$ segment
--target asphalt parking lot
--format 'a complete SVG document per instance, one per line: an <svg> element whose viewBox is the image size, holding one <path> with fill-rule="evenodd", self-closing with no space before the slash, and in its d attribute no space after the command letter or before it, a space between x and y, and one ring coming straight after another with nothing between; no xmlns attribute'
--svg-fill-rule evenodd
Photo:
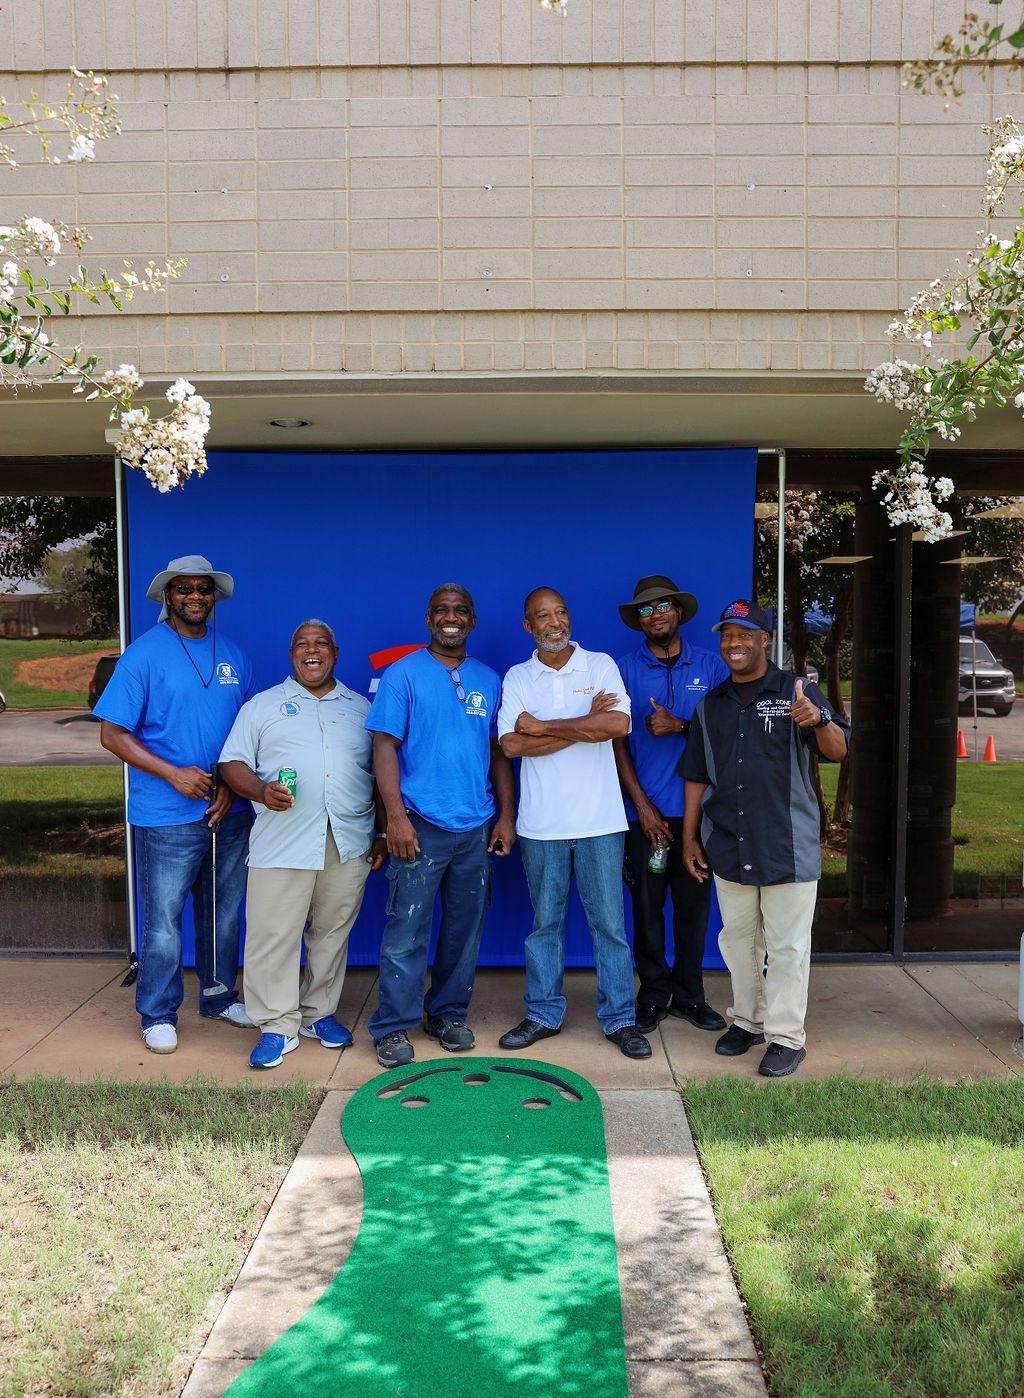
<svg viewBox="0 0 1024 1398"><path fill-rule="evenodd" d="M0 715L0 766L48 766L117 764L118 760L102 748L99 741L99 723L87 709L15 710L9 709Z"/></svg>

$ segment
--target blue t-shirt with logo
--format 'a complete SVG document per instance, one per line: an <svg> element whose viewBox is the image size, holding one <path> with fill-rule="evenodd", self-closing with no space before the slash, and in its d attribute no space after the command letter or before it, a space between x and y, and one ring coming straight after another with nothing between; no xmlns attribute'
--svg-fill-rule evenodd
<svg viewBox="0 0 1024 1398"><path fill-rule="evenodd" d="M690 645L684 636L680 654L670 668L652 652L646 642L633 652L619 660L618 666L631 701L633 722L628 742L640 786L665 818L683 816L685 785L677 770L688 740L681 733L654 737L646 727L645 718L654 712L649 700L653 698L679 718L690 720L698 704L707 693L731 674L721 656ZM628 819L637 820L636 809L623 792Z"/></svg>
<svg viewBox="0 0 1024 1398"><path fill-rule="evenodd" d="M494 816L497 809L489 777L491 737L495 735L501 683L496 671L468 657L456 667L466 699L460 699L452 670L423 648L393 663L384 672L365 725L368 730L389 733L400 740L398 751L401 796L407 807L435 825L454 832L476 828Z"/></svg>
<svg viewBox="0 0 1024 1398"><path fill-rule="evenodd" d="M252 664L236 644L209 628L200 640L182 636L162 622L127 647L94 710L97 717L124 727L155 755L180 767L194 765L209 770L218 757L240 707L256 692ZM210 800L187 798L163 778L130 767L128 817L130 823L145 827L184 824L203 819ZM248 804L237 798L230 809L244 810ZM213 675L205 689L203 679Z"/></svg>

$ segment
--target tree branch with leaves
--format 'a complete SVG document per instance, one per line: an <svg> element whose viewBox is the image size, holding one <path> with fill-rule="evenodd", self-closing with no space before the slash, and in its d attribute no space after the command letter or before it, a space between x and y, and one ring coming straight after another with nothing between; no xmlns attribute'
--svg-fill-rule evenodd
<svg viewBox="0 0 1024 1398"><path fill-rule="evenodd" d="M171 411L155 417L147 406L134 407L134 397L145 384L136 367L127 363L100 372L98 357L78 345L63 347L52 334L55 324L88 304L104 304L122 312L138 291L159 295L185 268L184 258L148 263L140 273L129 260L113 276L102 268L96 277L80 263L57 284L43 269L53 268L72 246L79 254L89 239L88 230L27 215L13 225L0 226L0 390L32 389L44 382L74 381L73 392L111 401L109 420L121 427L116 449L126 464L145 473L157 490L167 491L206 470L205 442L210 423L210 407L187 380L179 379L165 392ZM66 163L77 164L94 160L97 143L121 133L115 95L108 95L106 76L73 69L64 100L51 105L34 92L19 104L16 113L0 97L0 166L16 172L18 148L11 140L40 147L45 164L62 164L52 145L58 136L67 138Z"/></svg>

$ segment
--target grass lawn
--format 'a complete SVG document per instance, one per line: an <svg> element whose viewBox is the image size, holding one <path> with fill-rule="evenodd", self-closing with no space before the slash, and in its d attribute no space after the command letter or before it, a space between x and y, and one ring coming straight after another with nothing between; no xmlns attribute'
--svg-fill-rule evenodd
<svg viewBox="0 0 1024 1398"><path fill-rule="evenodd" d="M719 1220L774 1394L813 1398L979 1394L989 1398L1024 1394L1024 1100L1019 1080L946 1085L922 1079L910 1084L842 1078L771 1085L728 1078L685 1086L684 1095Z"/></svg>
<svg viewBox="0 0 1024 1398"><path fill-rule="evenodd" d="M67 689L48 689L25 683L15 678L17 667L22 661L50 658L63 658L100 651L118 652L119 642L115 640L94 639L75 641L54 639L17 640L0 637L0 688L10 709L68 708L87 707L87 695L85 686Z"/></svg>
<svg viewBox="0 0 1024 1398"><path fill-rule="evenodd" d="M109 765L53 767L0 767L0 877L65 878L106 876L124 878L124 840L122 818L122 767Z"/></svg>
<svg viewBox="0 0 1024 1398"><path fill-rule="evenodd" d="M0 1260L5 1290L0 1312L0 1394L152 1395L178 1393L209 1329L211 1299L233 1278L318 1107L318 1096L303 1083L262 1090L195 1081L180 1086L105 1082L83 1085L35 1078L27 1083L0 1082Z"/></svg>
<svg viewBox="0 0 1024 1398"><path fill-rule="evenodd" d="M954 841L954 894L962 898L978 898L979 878L1006 875L1006 894L1012 897L1020 893L1021 813L1024 808L1024 763L1011 762L990 764L962 762L957 770L957 800L953 809L952 830ZM838 892L845 888L846 862L844 858L827 857L822 860L825 890ZM834 800L838 770L837 764L821 764L823 792L830 803ZM986 886L983 896L991 896L992 890Z"/></svg>

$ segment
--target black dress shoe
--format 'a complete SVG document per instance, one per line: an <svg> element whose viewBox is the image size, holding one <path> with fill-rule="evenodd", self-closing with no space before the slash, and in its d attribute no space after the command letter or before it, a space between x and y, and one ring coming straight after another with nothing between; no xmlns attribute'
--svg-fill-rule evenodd
<svg viewBox="0 0 1024 1398"><path fill-rule="evenodd" d="M624 1055L633 1059L645 1059L651 1056L652 1050L648 1041L639 1031L635 1025L629 1025L605 1035L609 1041L615 1043Z"/></svg>
<svg viewBox="0 0 1024 1398"><path fill-rule="evenodd" d="M725 1028L726 1020L705 1001L695 1005L678 1004L673 1003L667 1012L674 1017L684 1019L700 1029L708 1031L719 1031Z"/></svg>
<svg viewBox="0 0 1024 1398"><path fill-rule="evenodd" d="M716 1053L727 1056L737 1056L747 1052L750 1047L765 1043L764 1034L754 1034L735 1024L716 1042L715 1049Z"/></svg>
<svg viewBox="0 0 1024 1398"><path fill-rule="evenodd" d="M561 1028L551 1028L527 1018L500 1037L498 1043L501 1048L515 1050L529 1047L539 1040L559 1034Z"/></svg>
<svg viewBox="0 0 1024 1398"><path fill-rule="evenodd" d="M652 1032L657 1026L670 1012L669 1007L641 1001L637 1001L635 1027L642 1033L646 1034Z"/></svg>
<svg viewBox="0 0 1024 1398"><path fill-rule="evenodd" d="M758 1074L768 1077L779 1077L791 1075L806 1057L805 1048L795 1048L770 1042L758 1068Z"/></svg>

